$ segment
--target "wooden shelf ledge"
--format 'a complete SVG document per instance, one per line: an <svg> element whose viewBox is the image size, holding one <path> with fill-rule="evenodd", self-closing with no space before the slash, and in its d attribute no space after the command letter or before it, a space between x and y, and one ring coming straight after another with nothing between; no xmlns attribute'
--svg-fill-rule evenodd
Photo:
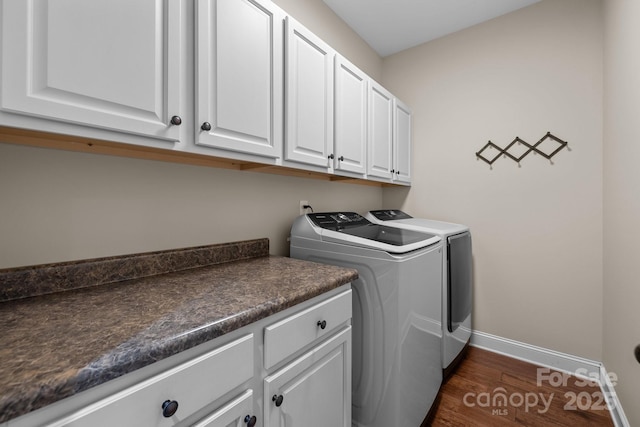
<svg viewBox="0 0 640 427"><path fill-rule="evenodd" d="M123 157L219 168L274 174L288 176L379 187L398 187L394 184L342 176L287 167L197 154L173 150L169 150L80 137L0 126L0 142L69 151L108 155Z"/></svg>

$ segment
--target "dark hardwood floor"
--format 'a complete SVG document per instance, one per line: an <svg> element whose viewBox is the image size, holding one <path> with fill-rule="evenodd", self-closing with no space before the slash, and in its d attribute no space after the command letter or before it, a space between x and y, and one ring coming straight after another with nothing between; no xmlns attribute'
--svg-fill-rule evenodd
<svg viewBox="0 0 640 427"><path fill-rule="evenodd" d="M467 354L456 370L443 385L431 417L423 426L586 426L614 426L600 389L597 384L498 354L473 347L469 347Z"/></svg>

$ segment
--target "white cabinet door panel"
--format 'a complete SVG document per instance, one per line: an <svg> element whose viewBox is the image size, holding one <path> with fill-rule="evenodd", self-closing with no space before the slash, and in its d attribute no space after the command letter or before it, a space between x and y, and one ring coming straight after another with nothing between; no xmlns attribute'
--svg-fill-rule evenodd
<svg viewBox="0 0 640 427"><path fill-rule="evenodd" d="M179 114L180 46L180 2L176 0L114 0L103 2L79 0L7 0L2 3L2 95L1 108L5 110L67 122L175 141L179 138L178 128L170 124L171 117Z"/></svg>
<svg viewBox="0 0 640 427"><path fill-rule="evenodd" d="M334 51L319 38L288 16L286 22L286 97L286 121L287 125L285 159L328 168L330 164L328 157L333 143L333 73Z"/></svg>
<svg viewBox="0 0 640 427"><path fill-rule="evenodd" d="M394 103L394 167L395 171L394 180L398 182L411 183L411 167L410 163L411 155L411 111L407 105L396 99Z"/></svg>
<svg viewBox="0 0 640 427"><path fill-rule="evenodd" d="M372 81L370 86L369 95L369 135L368 158L368 175L381 178L391 179L392 175L392 157L393 103L393 95L381 86Z"/></svg>
<svg viewBox="0 0 640 427"><path fill-rule="evenodd" d="M197 38L196 91L198 119L196 133L197 144L276 158L281 157L282 144L283 86L283 13L269 2L253 0L199 0L197 14ZM212 127L208 131L200 128L205 121Z"/></svg>
<svg viewBox="0 0 640 427"><path fill-rule="evenodd" d="M264 402L265 414L264 427L294 427L298 426L313 427L351 427L351 327L349 326L325 342L265 379L265 389ZM276 407L276 402L281 395L281 405Z"/></svg>
<svg viewBox="0 0 640 427"><path fill-rule="evenodd" d="M336 55L335 76L335 169L365 174L367 134L367 99L368 79L367 75L345 59Z"/></svg>

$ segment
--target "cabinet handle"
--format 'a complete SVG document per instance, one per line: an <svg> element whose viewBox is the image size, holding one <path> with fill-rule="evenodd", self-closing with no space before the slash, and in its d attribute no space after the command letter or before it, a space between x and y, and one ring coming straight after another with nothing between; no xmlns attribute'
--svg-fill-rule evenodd
<svg viewBox="0 0 640 427"><path fill-rule="evenodd" d="M335 158L334 154L331 154L327 157L330 159L334 159Z"/></svg>
<svg viewBox="0 0 640 427"><path fill-rule="evenodd" d="M340 161L344 161L344 157L342 156L341 156L337 159Z"/></svg>
<svg viewBox="0 0 640 427"><path fill-rule="evenodd" d="M399 175L400 173L399 169L397 172L396 170L396 175Z"/></svg>
<svg viewBox="0 0 640 427"><path fill-rule="evenodd" d="M318 326L322 329L324 330L326 328L327 324L326 320L322 320L317 322L317 326Z"/></svg>
<svg viewBox="0 0 640 427"><path fill-rule="evenodd" d="M391 172L393 175L395 173L395 169L392 169Z"/></svg>
<svg viewBox="0 0 640 427"><path fill-rule="evenodd" d="M201 129L204 131L210 131L211 129L211 124L209 122L205 122L201 125Z"/></svg>
<svg viewBox="0 0 640 427"><path fill-rule="evenodd" d="M182 120L180 116L175 115L175 116L172 117L170 121L171 124L174 125L178 126L182 124Z"/></svg>
<svg viewBox="0 0 640 427"><path fill-rule="evenodd" d="M244 421L248 426L249 427L254 427L257 421L257 418L254 416L246 415L245 419L244 417Z"/></svg>
<svg viewBox="0 0 640 427"><path fill-rule="evenodd" d="M178 408L178 402L174 400L166 400L166 401L162 403L162 413L164 417L168 418L174 415L176 412Z"/></svg>
<svg viewBox="0 0 640 427"><path fill-rule="evenodd" d="M272 397L272 401L274 401L276 407L280 407L282 405L283 401L283 396L281 395L275 395Z"/></svg>

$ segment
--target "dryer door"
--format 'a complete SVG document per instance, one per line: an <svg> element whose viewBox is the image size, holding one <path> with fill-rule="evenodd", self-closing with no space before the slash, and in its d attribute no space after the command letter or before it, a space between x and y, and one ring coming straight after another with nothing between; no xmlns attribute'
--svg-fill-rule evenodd
<svg viewBox="0 0 640 427"><path fill-rule="evenodd" d="M448 237L448 315L447 324L449 332L454 332L458 327L471 314L472 298L472 261L471 236L469 232L465 232L460 234Z"/></svg>

